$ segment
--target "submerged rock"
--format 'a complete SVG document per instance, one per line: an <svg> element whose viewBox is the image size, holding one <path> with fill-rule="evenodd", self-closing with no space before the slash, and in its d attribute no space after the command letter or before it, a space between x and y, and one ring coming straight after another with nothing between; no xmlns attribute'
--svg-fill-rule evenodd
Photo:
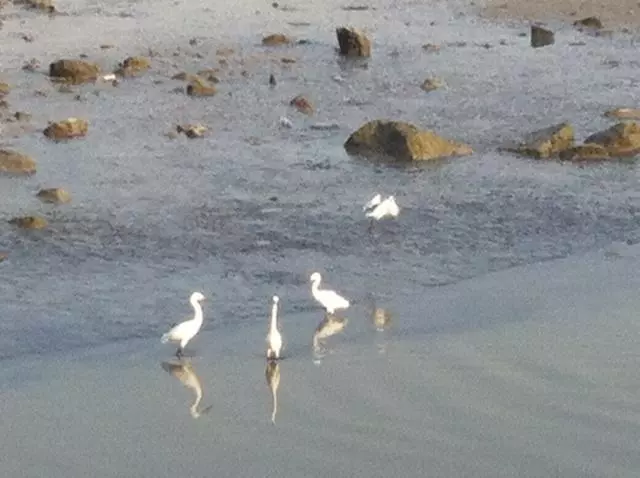
<svg viewBox="0 0 640 478"><path fill-rule="evenodd" d="M430 92L445 86L445 82L442 79L435 77L431 78L426 78L420 87L426 92Z"/></svg>
<svg viewBox="0 0 640 478"><path fill-rule="evenodd" d="M400 162L427 160L454 156L469 155L473 152L470 146L445 139L428 130L421 130L412 124L396 121L375 120L367 123L361 127L348 138L344 145L346 151L350 154L362 155L368 157L378 157Z"/></svg>
<svg viewBox="0 0 640 478"><path fill-rule="evenodd" d="M338 39L340 54L345 56L360 57L369 57L371 54L371 43L368 37L358 30L354 28L349 28L341 27L336 29L337 41Z"/></svg>
<svg viewBox="0 0 640 478"><path fill-rule="evenodd" d="M634 108L619 108L611 110L604 113L604 116L609 117L621 119L636 119L640 120L640 109Z"/></svg>
<svg viewBox="0 0 640 478"><path fill-rule="evenodd" d="M207 131L207 127L203 125L198 123L199 124L194 124L178 125L175 130L179 133L183 133L189 138L195 138L202 137L205 132Z"/></svg>
<svg viewBox="0 0 640 478"><path fill-rule="evenodd" d="M44 229L48 224L47 220L39 216L26 216L22 217L16 217L9 220L8 222L20 228L27 229Z"/></svg>
<svg viewBox="0 0 640 478"><path fill-rule="evenodd" d="M126 58L119 66L115 73L117 75L123 77L134 77L146 71L151 67L151 63L149 59L145 57L139 56Z"/></svg>
<svg viewBox="0 0 640 478"><path fill-rule="evenodd" d="M290 101L290 106L294 107L300 112L307 115L312 115L315 110L313 105L304 95L299 95L295 97Z"/></svg>
<svg viewBox="0 0 640 478"><path fill-rule="evenodd" d="M595 144L604 147L610 156L621 157L634 156L640 153L640 124L633 122L621 122L603 131L594 134L588 137L584 141L585 145Z"/></svg>
<svg viewBox="0 0 640 478"><path fill-rule="evenodd" d="M36 172L36 163L31 157L11 150L0 150L0 173L19 174L32 174Z"/></svg>
<svg viewBox="0 0 640 478"><path fill-rule="evenodd" d="M549 45L554 44L555 40L554 33L550 30L541 27L536 25L531 25L531 46L534 48L543 47Z"/></svg>
<svg viewBox="0 0 640 478"><path fill-rule="evenodd" d="M262 44L266 46L273 46L286 45L292 43L292 40L287 36L278 32L277 34L272 34L265 36L262 40Z"/></svg>
<svg viewBox="0 0 640 478"><path fill-rule="evenodd" d="M49 69L49 76L53 78L60 78L75 84L94 81L98 78L100 71L99 65L81 60L63 59L50 64Z"/></svg>
<svg viewBox="0 0 640 478"><path fill-rule="evenodd" d="M53 140L59 140L83 137L87 134L88 128L88 122L85 120L77 118L69 118L65 120L51 123L43 131L44 135Z"/></svg>
<svg viewBox="0 0 640 478"><path fill-rule="evenodd" d="M37 198L44 202L49 203L60 204L67 203L71 201L71 196L65 189L61 188L47 188L45 189L41 189L36 195Z"/></svg>
<svg viewBox="0 0 640 478"><path fill-rule="evenodd" d="M603 146L596 144L584 144L572 147L560 152L559 157L561 160L572 161L598 161L610 159L610 156L607 150Z"/></svg>
<svg viewBox="0 0 640 478"><path fill-rule="evenodd" d="M550 157L574 146L574 131L572 126L565 122L530 133L523 142L515 146L506 148L509 151L524 155L540 159Z"/></svg>

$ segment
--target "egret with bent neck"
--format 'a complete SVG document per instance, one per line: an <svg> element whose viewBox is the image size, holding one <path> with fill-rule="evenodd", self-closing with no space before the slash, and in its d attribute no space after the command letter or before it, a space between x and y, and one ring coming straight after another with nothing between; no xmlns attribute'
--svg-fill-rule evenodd
<svg viewBox="0 0 640 478"><path fill-rule="evenodd" d="M349 301L332 290L324 289L319 289L322 278L319 272L315 272L310 276L311 285L312 283L311 289L313 297L324 307L329 314L334 314L337 309L347 309L350 305Z"/></svg>

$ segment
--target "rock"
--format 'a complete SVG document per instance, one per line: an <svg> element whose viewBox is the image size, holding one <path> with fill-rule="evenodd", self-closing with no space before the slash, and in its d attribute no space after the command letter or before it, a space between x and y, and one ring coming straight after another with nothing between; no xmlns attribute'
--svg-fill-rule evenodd
<svg viewBox="0 0 640 478"><path fill-rule="evenodd" d="M640 153L640 124L633 122L621 122L603 131L594 134L588 137L584 140L584 144L595 144L604 147L610 156L622 157L627 156L634 156Z"/></svg>
<svg viewBox="0 0 640 478"><path fill-rule="evenodd" d="M618 108L616 109L610 110L604 113L604 116L613 118L624 119L640 119L640 109L632 108Z"/></svg>
<svg viewBox="0 0 640 478"><path fill-rule="evenodd" d="M425 80L424 81L421 85L421 89L422 89L427 92L429 92L445 86L445 82L442 79L434 77L435 78L429 78Z"/></svg>
<svg viewBox="0 0 640 478"><path fill-rule="evenodd" d="M302 95L298 95L290 101L290 105L296 108L300 112L307 115L312 115L314 112L314 108L311 102L307 98Z"/></svg>
<svg viewBox="0 0 640 478"><path fill-rule="evenodd" d="M277 83L276 80L275 76L272 74L270 74L269 79L269 85L273 87L275 87Z"/></svg>
<svg viewBox="0 0 640 478"><path fill-rule="evenodd" d="M117 75L123 77L133 77L137 76L146 71L151 67L151 63L149 59L145 57L139 56L126 58L119 66L115 73Z"/></svg>
<svg viewBox="0 0 640 478"><path fill-rule="evenodd" d="M523 142L514 147L505 148L509 151L539 159L544 158L548 158L558 153L574 146L574 131L572 126L566 122L536 131L528 135Z"/></svg>
<svg viewBox="0 0 640 478"><path fill-rule="evenodd" d="M7 259L8 255L7 253L1 252L0 253L0 262L1 262Z"/></svg>
<svg viewBox="0 0 640 478"><path fill-rule="evenodd" d="M43 130L44 135L53 140L71 139L72 138L82 137L86 135L88 130L88 122L85 120L72 117L62 121L55 122L51 122L47 128Z"/></svg>
<svg viewBox="0 0 640 478"><path fill-rule="evenodd" d="M594 161L610 159L610 156L607 150L603 146L595 144L584 144L572 147L560 152L559 157L561 160L572 161Z"/></svg>
<svg viewBox="0 0 640 478"><path fill-rule="evenodd" d="M546 29L536 25L531 25L531 46L534 48L543 47L549 45L554 44L555 41L554 34L551 30Z"/></svg>
<svg viewBox="0 0 640 478"><path fill-rule="evenodd" d="M572 24L579 29L586 29L599 30L603 28L603 25L600 19L594 16L590 16L576 21Z"/></svg>
<svg viewBox="0 0 640 478"><path fill-rule="evenodd" d="M183 133L189 138L195 138L202 137L205 132L207 131L207 127L201 124L189 124L185 125L178 125L175 130L179 133Z"/></svg>
<svg viewBox="0 0 640 478"><path fill-rule="evenodd" d="M287 36L283 34L272 34L265 36L262 40L262 44L266 46L273 46L286 45L292 43L292 40Z"/></svg>
<svg viewBox="0 0 640 478"><path fill-rule="evenodd" d="M171 79L175 80L186 81L191 81L195 79L197 75L190 74L186 72L181 72L172 76Z"/></svg>
<svg viewBox="0 0 640 478"><path fill-rule="evenodd" d="M26 0L22 2L15 2L18 3L22 3L26 4L30 8L40 10L47 13L52 13L57 12L52 0Z"/></svg>
<svg viewBox="0 0 640 478"><path fill-rule="evenodd" d="M344 144L346 151L350 154L356 154L370 157L375 156L382 156L400 162L426 160L455 156L468 155L473 152L470 146L445 139L430 131L422 130L411 124L398 121L375 120L365 124L350 136Z"/></svg>
<svg viewBox="0 0 640 478"><path fill-rule="evenodd" d="M44 202L49 203L61 204L70 202L71 198L70 194L64 189L60 188L49 188L45 189L41 189L35 196Z"/></svg>
<svg viewBox="0 0 640 478"><path fill-rule="evenodd" d="M217 75L219 74L219 70L215 69L205 69L197 72L197 76L203 79L208 82L216 84L220 82L220 80L218 76Z"/></svg>
<svg viewBox="0 0 640 478"><path fill-rule="evenodd" d="M50 64L49 69L49 76L53 78L60 78L75 84L93 81L96 80L100 72L98 65L88 62L80 60L63 59Z"/></svg>
<svg viewBox="0 0 640 478"><path fill-rule="evenodd" d="M9 220L8 222L20 228L27 229L42 229L46 227L49 223L44 218L37 216L25 216L23 217L16 217Z"/></svg>
<svg viewBox="0 0 640 478"><path fill-rule="evenodd" d="M10 87L7 83L1 82L0 83L0 98L1 98L7 95L10 91Z"/></svg>
<svg viewBox="0 0 640 478"><path fill-rule="evenodd" d="M0 152L0 172L12 174L32 174L36 172L36 163L31 157L11 150L6 150L2 149Z"/></svg>
<svg viewBox="0 0 640 478"><path fill-rule="evenodd" d="M422 49L426 51L427 52L436 52L440 51L440 45L428 43L422 45Z"/></svg>
<svg viewBox="0 0 640 478"><path fill-rule="evenodd" d="M339 46L340 55L355 57L369 57L371 54L371 42L363 33L353 28L340 27L336 29L336 33Z"/></svg>
<svg viewBox="0 0 640 478"><path fill-rule="evenodd" d="M186 89L186 94L193 97L205 97L214 96L217 92L216 88L212 85L208 84L205 80L195 75L191 80Z"/></svg>
<svg viewBox="0 0 640 478"><path fill-rule="evenodd" d="M289 57L283 57L282 56L281 61L283 64L292 64L297 62L297 60L293 58Z"/></svg>

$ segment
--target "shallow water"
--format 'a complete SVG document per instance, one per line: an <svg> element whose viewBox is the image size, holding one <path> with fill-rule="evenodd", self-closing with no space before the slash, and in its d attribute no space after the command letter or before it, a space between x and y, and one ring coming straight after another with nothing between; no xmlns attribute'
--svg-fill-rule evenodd
<svg viewBox="0 0 640 478"><path fill-rule="evenodd" d="M187 302L191 290L201 290L211 299L205 308L204 332L195 345L204 383L225 383L214 398L226 435L215 438L223 477L242 464L244 477L277 470L291 449L308 454L291 464L291 473L306 476L348 468L354 476L631 476L639 464L628 447L638 435L637 403L625 390L638 391L633 376L625 375L638 353L631 307L614 319L593 307L576 316L562 298L568 287L577 304L583 299L613 308L635 296L633 268L602 270L593 286L579 257L580 274L563 275L564 262L554 264L553 272L521 286L513 298L514 284L524 269L486 276L490 272L606 249L611 244L639 242L640 175L635 161L583 166L530 160L496 152L506 140L569 119L577 127L578 140L613 123L601 113L615 106L634 106L639 101L636 34L597 39L557 25L556 46L532 50L523 24L493 25L456 11L458 4L367 3L378 8L367 12L346 12L336 2L287 3L294 11L261 5L75 1L58 4L70 17L48 17L17 10L4 21L0 76L15 87L8 98L12 108L33 113L34 132L2 142L34 156L39 172L31 178L0 178L6 220L16 214L45 214L52 223L42 232L19 232L0 220L0 249L11 253L1 266L0 356L8 364L7 384L14 386L34 375L34 394L50 393L52 402L6 390L10 427L29 420L30 410L62 405L46 419L53 430L76 415L75 402L85 402L90 389L102 410L92 429L106 440L88 441L85 452L98 460L96 476L117 476L107 457L126 462L142 476L168 476L191 460L149 452L188 441L183 446L210 449L209 426L186 429L187 405L178 416L169 404L157 405L158 381L173 381L158 364L170 351L156 343L167 326L190 313ZM379 167L346 156L342 144L350 132L372 117L408 120L474 146L476 153L469 157L404 168ZM256 429L256 402L267 398L260 355L270 296L282 297L290 360L282 363L282 384L296 384L288 408L298 407L285 435L288 447L271 462L260 447L269 431ZM84 52L106 68L133 54L155 53L152 72L115 86L79 86L73 94L58 93L44 75L48 62ZM309 294L308 276L315 270L354 303L345 333L329 339L345 346L314 369L308 344L320 316ZM222 71L218 96L195 100L171 91L182 84L171 75L218 65L217 48L234 47ZM138 416L145 405L123 397L123 415L96 395L123 371L116 389L138 392L157 406L133 421L141 428L102 457L98 451L115 436L119 421ZM334 52L336 24L356 23L374 36L374 55L367 66L341 61ZM403 211L398 221L380 224L374 237L368 235L360 206L375 193L394 193ZM388 343L375 344L363 319L370 292L397 317ZM78 116L90 121L88 138L54 145L39 132L49 120ZM44 454L27 465L14 448L13 476L33 476L41 464L59 464L52 476L86 476L84 467ZM62 186L70 190L74 201L63 207L44 206L34 197L40 187ZM311 43L270 50L258 45L263 34L282 31ZM164 135L181 122L203 122L210 132L202 140ZM307 94L318 108L311 119L292 111L287 102L297 93ZM426 94L418 86L428 75L444 78L447 88ZM199 452L192 476L210 476L209 455ZM379 380L363 381L382 366L392 391L383 392ZM43 66L41 73L19 71L25 61L37 56ZM394 422L390 448L385 448L386 432L370 428ZM152 455L138 462L125 443ZM443 44L440 53L425 53L422 43ZM314 123L337 123L333 131L312 130ZM81 418L67 430L88 433ZM281 115L293 120L294 129L277 125ZM349 413L340 414L331 407L338 398ZM35 35L34 43L17 38L19 31ZM95 405L77 404L86 415L95 412ZM97 347L104 363L86 357ZM267 84L272 71L279 81L274 90ZM309 402L324 412L309 415ZM186 395L176 380L171 391ZM282 67L281 56L298 59Z"/></svg>

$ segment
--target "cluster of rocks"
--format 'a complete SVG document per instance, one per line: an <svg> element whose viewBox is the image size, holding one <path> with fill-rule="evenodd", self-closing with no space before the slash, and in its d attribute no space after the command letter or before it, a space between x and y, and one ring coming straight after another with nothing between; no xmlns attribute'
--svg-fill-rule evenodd
<svg viewBox="0 0 640 478"><path fill-rule="evenodd" d="M538 159L556 158L571 161L597 161L635 156L640 153L640 124L633 122L620 122L602 131L592 134L585 139L582 144L576 144L575 139L574 129L569 123L565 122L531 133L522 143L505 149L513 152Z"/></svg>
<svg viewBox="0 0 640 478"><path fill-rule="evenodd" d="M573 127L567 122L531 133L523 142L505 149L515 153L540 159L555 158L562 160L581 161L604 160L640 154L640 127L637 123L625 120L640 119L640 110L625 108L607 112L606 116L624 120L605 130L588 136L582 144L576 144ZM368 121L349 136L343 145L348 154L376 161L399 163L469 155L474 153L470 145L443 137L436 133L407 122L384 119ZM79 59L61 59L49 64L49 78L66 86L85 83L137 77L152 68L151 59L141 56L125 58L113 71L103 72L98 64ZM362 31L349 27L336 28L338 53L347 59L366 59L371 56L372 42ZM187 84L178 91L191 97L212 97L217 94L218 70L210 69L191 74L184 71L171 77ZM90 125L86 120L72 117L49 123L42 132L46 137L56 142L86 137ZM31 157L9 149L0 149L0 174L35 174L37 164ZM178 124L168 136L175 137L182 134L188 138L202 138L209 128L199 123ZM62 204L70 201L70 194L62 188L48 188L38 192L37 197L45 203ZM553 32L534 24L531 28L531 45L535 48L555 43ZM289 100L289 106L305 116L315 115L316 108L306 95L298 95ZM301 43L283 34L275 33L262 38L262 46L269 48L279 48ZM10 219L11 223L20 228L41 229L47 226L47 220L38 216L26 216ZM577 28L600 31L604 28L597 18L587 18L574 23ZM419 87L428 92L445 86L444 80L434 77L425 80ZM46 10L53 7L50 0L27 0L28 5ZM12 90L8 84L0 82L0 103ZM437 45L425 44L425 51L436 52L440 49ZM295 63L295 58L281 57L282 65ZM278 83L272 73L268 82L273 88ZM291 127L292 123L286 118L281 118L281 125ZM24 68L34 70L38 65L32 61ZM220 52L222 57L229 52Z"/></svg>

